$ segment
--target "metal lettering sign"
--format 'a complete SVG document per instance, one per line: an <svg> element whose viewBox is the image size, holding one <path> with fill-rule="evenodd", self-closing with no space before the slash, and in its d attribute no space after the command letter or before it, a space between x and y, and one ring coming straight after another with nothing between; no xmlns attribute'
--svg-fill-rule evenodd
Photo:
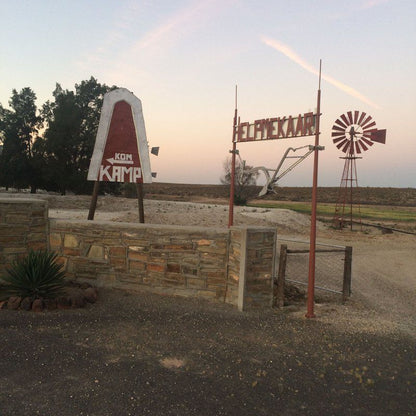
<svg viewBox="0 0 416 416"><path fill-rule="evenodd" d="M301 114L297 117L291 117L293 116L270 118L257 120L253 123L245 122L237 124L236 141L239 142L258 141L309 136L315 135L315 127L316 115L311 112Z"/></svg>
<svg viewBox="0 0 416 416"><path fill-rule="evenodd" d="M94 150L88 174L88 180L110 182L151 183L152 179L149 156L149 152L143 116L141 101L126 89L121 88L105 94Z"/></svg>

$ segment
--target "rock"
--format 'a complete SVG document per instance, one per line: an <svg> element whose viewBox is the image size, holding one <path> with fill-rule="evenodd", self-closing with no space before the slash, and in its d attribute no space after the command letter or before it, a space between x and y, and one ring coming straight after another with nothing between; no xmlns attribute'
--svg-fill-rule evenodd
<svg viewBox="0 0 416 416"><path fill-rule="evenodd" d="M45 309L50 310L56 310L57 308L57 303L56 299L45 299L44 301Z"/></svg>
<svg viewBox="0 0 416 416"><path fill-rule="evenodd" d="M75 292L70 295L71 307L74 308L78 308L83 307L86 305L86 301L84 296L82 292Z"/></svg>
<svg viewBox="0 0 416 416"><path fill-rule="evenodd" d="M22 301L20 305L21 308L27 311L30 311L32 308L32 299L29 297L25 297Z"/></svg>
<svg viewBox="0 0 416 416"><path fill-rule="evenodd" d="M42 312L44 308L44 304L42 299L35 299L32 304L32 311L35 312Z"/></svg>
<svg viewBox="0 0 416 416"><path fill-rule="evenodd" d="M82 282L79 286L80 288L84 290L88 288L92 287L91 284L90 284L86 282Z"/></svg>
<svg viewBox="0 0 416 416"><path fill-rule="evenodd" d="M13 296L12 296L8 299L7 304L7 308L11 310L17 310L19 307L21 303L22 299L21 297Z"/></svg>
<svg viewBox="0 0 416 416"><path fill-rule="evenodd" d="M96 288L90 287L84 290L84 296L88 303L94 303L97 301L98 295Z"/></svg>
<svg viewBox="0 0 416 416"><path fill-rule="evenodd" d="M58 309L67 309L71 308L71 300L69 297L65 296L61 296L56 299Z"/></svg>

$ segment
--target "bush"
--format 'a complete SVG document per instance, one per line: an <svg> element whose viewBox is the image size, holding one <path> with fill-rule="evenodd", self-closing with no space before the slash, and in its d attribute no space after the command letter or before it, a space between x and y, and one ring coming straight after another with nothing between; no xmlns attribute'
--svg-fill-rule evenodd
<svg viewBox="0 0 416 416"><path fill-rule="evenodd" d="M123 183L120 188L121 191L121 195L126 198L137 198L137 189L136 184L132 183Z"/></svg>
<svg viewBox="0 0 416 416"><path fill-rule="evenodd" d="M7 296L18 296L22 298L29 297L33 300L36 299L42 299L55 298L62 294L65 285L64 272L61 265L56 263L57 254L53 252L48 252L43 250L37 251L31 250L27 257L14 261L10 269L7 269L7 275L2 279L4 283L0 290Z"/></svg>

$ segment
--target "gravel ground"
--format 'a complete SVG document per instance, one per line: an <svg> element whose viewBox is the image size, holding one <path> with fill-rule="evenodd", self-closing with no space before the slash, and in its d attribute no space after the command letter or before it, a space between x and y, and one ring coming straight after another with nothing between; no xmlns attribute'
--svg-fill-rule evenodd
<svg viewBox="0 0 416 416"><path fill-rule="evenodd" d="M147 293L134 294L102 289L98 302L83 309L31 313L22 311L1 310L0 372L2 376L2 387L0 391L0 415L13 415L235 415L413 415L416 409L415 370L416 362L415 339L398 331L369 333L351 325L342 329L324 319L308 320L298 313L295 306L282 313L275 310L269 310L242 314L227 305L219 305L200 300L155 295ZM323 307L320 316L327 316L332 311Z"/></svg>

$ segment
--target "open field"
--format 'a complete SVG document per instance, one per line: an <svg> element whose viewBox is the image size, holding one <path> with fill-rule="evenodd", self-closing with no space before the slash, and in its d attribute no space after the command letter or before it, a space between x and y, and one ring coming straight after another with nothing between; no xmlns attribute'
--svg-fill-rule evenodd
<svg viewBox="0 0 416 416"><path fill-rule="evenodd" d="M361 205L353 205L352 210L352 217L353 221L376 225L381 225L387 228L389 227L406 231L416 233L416 207L410 206ZM311 206L310 202L292 202L288 201L258 200L254 200L249 203L249 206L264 208L288 209L297 212L310 215L311 211ZM317 216L320 221L331 222L334 216L335 208L335 204L317 203ZM346 206L344 218L347 223L350 218L350 207Z"/></svg>
<svg viewBox="0 0 416 416"><path fill-rule="evenodd" d="M357 197L360 203L353 206L353 219L358 221L360 212L362 221L410 231L416 233L416 188L377 188L367 187L358 189ZM145 185L144 189L147 198L154 199L195 202L207 202L228 203L229 187L224 185L195 185L154 183ZM273 208L286 209L305 214L310 215L311 207L310 203L312 191L310 187L287 187L277 188L277 193L268 195L262 198L256 197L261 187L249 187L248 193L250 197L246 205L261 208ZM324 221L331 221L334 215L339 189L334 187L319 187L318 192L317 217ZM349 205L344 212L349 212Z"/></svg>
<svg viewBox="0 0 416 416"><path fill-rule="evenodd" d="M149 197L157 199L172 198L176 200L193 201L202 198L228 199L229 193L229 186L225 185L204 185L182 184L153 183L144 185L145 192ZM376 205L416 207L416 188L389 188L363 187L359 189L359 198L361 205ZM277 187L277 194L270 194L263 198L263 200L301 202L310 202L312 192L310 187ZM336 203L338 199L339 187L318 187L318 203ZM255 199L261 188L260 186L249 187L249 194L251 199Z"/></svg>

